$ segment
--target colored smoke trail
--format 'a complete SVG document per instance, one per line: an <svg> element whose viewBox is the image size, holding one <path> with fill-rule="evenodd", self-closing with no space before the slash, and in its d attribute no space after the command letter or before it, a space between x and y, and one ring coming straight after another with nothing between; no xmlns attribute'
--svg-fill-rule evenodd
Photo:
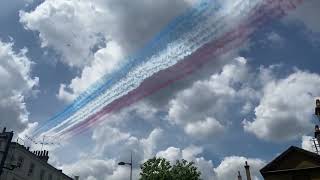
<svg viewBox="0 0 320 180"><path fill-rule="evenodd" d="M248 15L251 11L260 1L239 1L234 7L223 14L211 13L211 15L206 17L206 21L201 23L197 26L195 26L196 31L192 31L183 35L176 41L167 46L166 50L153 57L145 63L139 66L133 71L131 71L125 79L123 79L105 93L89 104L88 108L78 112L80 119L75 118L68 120L56 127L50 130L52 132L57 131L61 131L78 123L89 117L91 115L101 110L105 106L115 100L125 95L129 92L135 89L147 78L151 76L155 73L165 69L177 63L194 52L202 46L220 36L226 31L233 28L234 25L224 23L228 17L229 19L243 17L239 15L243 14ZM235 8L239 11L234 11Z"/></svg>
<svg viewBox="0 0 320 180"><path fill-rule="evenodd" d="M208 6L208 2L211 2L211 0L202 0L186 12L180 16L176 18L170 23L154 38L139 52L133 57L129 57L124 63L120 69L116 73L106 76L104 76L87 89L87 90L77 97L76 100L61 112L56 115L48 120L44 125L37 129L33 132L34 136L41 132L41 130L46 130L47 126L53 123L58 123L66 119L71 116L80 109L87 105L90 101L94 99L100 95L108 88L119 81L119 79L126 75L126 73L132 69L145 61L151 56L162 49L165 48L168 43L176 38L180 35L185 33L194 28L194 24L195 25L203 21L200 19L206 16L202 13L209 8L213 11L218 6L210 7Z"/></svg>
<svg viewBox="0 0 320 180"><path fill-rule="evenodd" d="M201 66L208 61L208 57L212 55L216 57L235 47L239 46L244 41L255 31L255 29L264 23L276 18L281 17L289 10L294 9L296 5L292 5L288 4L291 6L285 7L279 7L281 8L272 7L269 9L265 5L264 9L259 9L255 12L260 14L256 15L256 18L250 19L247 25L240 25L240 27L234 31L227 33L223 36L217 41L212 42L208 44L200 50L193 54L188 58L180 63L161 72L149 78L145 81L136 89L130 92L126 95L108 105L101 111L97 113L89 118L84 122L61 134L67 134L64 136L72 136L82 132L89 127L101 121L102 117L111 112L116 111L133 103L174 82L182 78L196 70ZM156 79L161 79L164 77L168 77L167 74L172 74L176 77L172 77L162 83L154 83ZM221 51L221 47L225 46L226 44L230 45ZM181 70L180 73L176 73L177 69ZM145 87L150 87L146 91ZM256 25L256 27L252 27L252 25Z"/></svg>
<svg viewBox="0 0 320 180"><path fill-rule="evenodd" d="M93 112L88 112L88 110L84 109L86 110L81 110L77 112L77 114L73 116L66 121L62 124L59 125L62 126L67 124L65 123L70 123L78 120L77 119L76 117L82 116ZM96 108L98 108L99 104L98 105L95 103L101 101L101 96L97 98L99 98L99 99L93 102L91 102L87 105L92 109L97 111ZM118 92L116 91L122 92L118 89L122 88L122 87L118 85L119 86L113 87L113 90L109 90L109 92ZM193 21L197 21L200 19L193 19L195 20L190 19ZM179 36L177 35L179 34L175 33L176 35L174 36ZM71 119L72 119L71 121L67 121ZM110 97L110 93L108 96ZM199 23L198 21L197 24ZM129 76L131 75L126 75ZM182 27L184 27L183 25ZM154 54L156 54L155 52ZM194 26L194 23L193 24Z"/></svg>

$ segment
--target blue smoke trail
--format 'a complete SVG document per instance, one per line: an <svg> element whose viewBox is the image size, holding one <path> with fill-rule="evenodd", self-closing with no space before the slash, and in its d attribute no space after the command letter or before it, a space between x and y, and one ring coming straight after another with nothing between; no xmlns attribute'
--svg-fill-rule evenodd
<svg viewBox="0 0 320 180"><path fill-rule="evenodd" d="M184 36L178 38L184 39L184 43L178 43L180 47L178 51L181 51L182 46L186 47L191 46L186 49L197 49L197 47L202 45L211 39L215 35L217 31L224 31L225 27L217 24L221 24L219 23L226 24L219 18L202 27L202 24L200 29L198 26L196 33L189 32ZM122 84L120 87L120 91L116 89L108 90L112 92L110 95L110 92L102 95L102 98L100 95L98 100L93 100L98 102L94 102L94 104L90 103L90 107L84 110L80 110L80 115L78 111L76 115L82 119L91 114L95 111L104 106L104 104L113 99L122 95L121 94L129 91L128 90L136 87L139 83L142 80L149 76L144 74L149 74L151 73L143 73L145 77L140 77L133 78L135 77L132 73L130 77L133 77L130 82L124 83L119 81L117 85ZM151 72L156 72L162 69L172 65L176 63L176 61L180 61L183 57L180 58L181 55L185 54L183 50L183 52L178 54L173 54L175 57L170 58L164 57L168 62L163 62L162 58L157 58L158 63L153 62L151 66L147 66L147 67L143 65L142 67L146 67L146 69L141 69L147 72L149 67ZM71 120L67 119L66 121L59 125L59 127L53 129L63 128L63 127L80 119L77 117L72 117ZM235 2L235 9L244 9L244 7L240 8L243 5L240 1L237 5ZM232 15L237 16L238 13L242 14L242 10L238 12L232 12ZM211 19L209 13L206 19ZM193 42L189 42L190 35ZM150 58L148 62L152 61ZM123 89L125 86L127 89ZM136 83L131 84L135 81ZM245 6L248 7L250 6Z"/></svg>
<svg viewBox="0 0 320 180"><path fill-rule="evenodd" d="M87 105L89 106L90 104L91 111L90 109L88 113L88 110L80 110L80 114L79 115L79 111L78 111L76 116L72 115L71 119L69 118L67 119L69 123L74 121L80 118L80 119L84 117L83 116L87 115L91 113L97 109L101 106L101 101L100 103L99 101L97 106L97 102L93 102L95 103L93 105L91 102ZM214 14L211 12L215 12L213 11L208 11L211 13L207 15L206 14L206 18L210 17L210 14ZM107 98L109 99L118 95L113 95L112 97L108 96ZM60 126L65 125L66 122L65 122L61 124L58 125ZM179 36L180 39L181 34L174 33L178 35L175 36ZM193 27L197 27L197 25L193 24ZM188 43L189 45L193 43L196 43L194 42L190 43ZM118 92L122 92L124 91L120 91ZM100 97L99 95L99 99L101 99ZM185 26L180 27L182 28ZM149 58L148 63L150 60ZM198 21L197 21L198 23L200 22ZM105 99L104 102L106 101ZM210 10L210 8L208 9ZM201 23L203 23L202 21ZM189 31L188 33L190 33ZM168 48L167 46L166 48ZM140 77L139 79L141 79ZM96 101L95 99L94 101ZM141 63L140 64L141 66Z"/></svg>
<svg viewBox="0 0 320 180"><path fill-rule="evenodd" d="M145 46L136 56L127 58L127 62L119 71L115 73L110 76L106 75L104 76L84 92L77 97L72 104L71 104L65 109L48 120L46 124L34 131L34 136L42 129L51 122L59 123L83 107L89 102L97 97L109 87L116 82L122 77L131 69L142 63L152 55L157 52L166 47L168 41L172 41L176 39L177 35L181 35L193 29L194 25L201 22L201 13L207 9L210 0L201 0L197 5L192 8L188 9L185 13L179 16L169 23L163 31L162 31ZM175 31L175 29L179 29Z"/></svg>

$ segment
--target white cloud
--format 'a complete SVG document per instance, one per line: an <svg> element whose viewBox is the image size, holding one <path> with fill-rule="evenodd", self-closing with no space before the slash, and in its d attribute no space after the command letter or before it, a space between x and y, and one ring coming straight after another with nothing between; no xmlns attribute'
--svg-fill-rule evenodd
<svg viewBox="0 0 320 180"><path fill-rule="evenodd" d="M312 152L315 152L315 148L312 140L313 137L309 136L302 136L301 148Z"/></svg>
<svg viewBox="0 0 320 180"><path fill-rule="evenodd" d="M213 164L211 160L207 160L199 155L203 152L202 147L190 146L186 148L181 150L180 148L172 147L170 147L163 151L158 152L156 155L157 157L161 157L165 158L171 162L173 164L178 160L184 159L190 162L192 161L201 173L201 178L209 180L209 179L213 179L215 175L213 169Z"/></svg>
<svg viewBox="0 0 320 180"><path fill-rule="evenodd" d="M203 152L203 148L198 146L196 146L192 145L182 150L182 156L185 160L192 161L194 158L195 157L199 155Z"/></svg>
<svg viewBox="0 0 320 180"><path fill-rule="evenodd" d="M195 162L196 168L197 166L201 173L201 178L205 179L220 180L229 180L237 178L237 173L239 170L242 174L243 179L246 179L244 166L246 160L249 164L252 177L253 180L257 180L261 179L259 170L266 164L263 160L255 158L248 158L244 157L234 156L225 157L215 169L211 160L207 160L203 157L199 156L201 155L203 150L201 147L194 146L190 146L182 150L179 148L174 147L170 147L163 151L158 152L157 155L159 157L163 157L167 159L173 163L177 160L182 159L186 159L186 160Z"/></svg>
<svg viewBox="0 0 320 180"><path fill-rule="evenodd" d="M0 41L0 90L0 103L1 125L2 127L7 126L11 130L21 132L36 125L30 123L28 118L29 114L26 107L25 98L31 96L35 93L34 89L38 84L38 77L31 78L31 71L32 63L26 56L27 49L23 49L18 52L13 51L13 43L5 43Z"/></svg>
<svg viewBox="0 0 320 180"><path fill-rule="evenodd" d="M157 150L157 144L159 144L162 136L162 129L155 129L151 131L148 137L144 138L138 138L127 133L121 132L117 127L111 127L106 124L105 125L95 129L92 137L95 142L93 151L82 155L81 159L73 163L64 165L61 167L66 170L66 173L76 175L80 175L81 178L87 180L95 179L99 179L123 180L127 179L129 174L129 169L126 167L118 166L117 162L129 160L130 156L130 151L134 152L133 153L134 168L133 171L133 179L138 179L139 171L139 164L143 163L143 161L155 155ZM86 168L89 164L90 168Z"/></svg>
<svg viewBox="0 0 320 180"><path fill-rule="evenodd" d="M97 51L94 55L92 63L89 65L84 67L82 71L80 76L73 79L69 85L63 84L60 85L59 92L57 96L58 98L67 102L71 102L84 91L95 82L99 80L102 76L106 76L117 69L120 65L119 63L122 57L123 57L123 53L121 48L116 42L110 41L112 42L108 42L107 46Z"/></svg>
<svg viewBox="0 0 320 180"><path fill-rule="evenodd" d="M209 80L199 81L195 82L193 86L180 92L169 104L169 110L168 114L170 122L182 126L187 134L199 138L205 138L222 133L230 121L228 118L230 108L236 108L244 114L250 112L252 106L249 102L254 99L258 99L257 92L248 86L248 82L252 79L252 75L247 64L247 59L240 57L235 59L236 60L229 64L224 66L221 72L212 75Z"/></svg>
<svg viewBox="0 0 320 180"><path fill-rule="evenodd" d="M240 171L243 179L246 179L245 173L244 169L245 161L247 161L250 167L252 178L254 180L262 179L260 175L259 171L266 163L263 161L259 159L247 158L245 157L232 156L228 157L225 157L222 161L218 167L214 168L214 171L218 180L228 180L237 179L237 172Z"/></svg>
<svg viewBox="0 0 320 180"><path fill-rule="evenodd" d="M247 120L243 121L244 129L249 132L254 133L258 138L274 141L278 141L291 140L300 137L304 134L309 132L313 127L311 120L314 107L314 96L320 94L319 86L320 84L320 76L316 74L312 74L307 72L297 71L284 79L271 81L265 85L260 103L255 109L255 114L256 118L251 122Z"/></svg>
<svg viewBox="0 0 320 180"><path fill-rule="evenodd" d="M104 43L106 39L110 38L119 44L127 51L132 51L141 46L173 18L179 14L189 6L190 2L186 1L176 0L150 1L146 0L140 1L131 1L95 0L85 1L71 0L67 1L53 0L47 0L42 3L34 10L30 12L20 11L20 21L24 24L25 28L34 31L38 31L41 41L42 47L51 47L62 55L62 61L71 66L82 67L90 62L95 48Z"/></svg>
<svg viewBox="0 0 320 180"><path fill-rule="evenodd" d="M169 147L169 148L163 151L158 152L156 155L157 157L161 157L166 159L173 163L177 160L180 160L182 157L182 153L180 149L178 148L173 147Z"/></svg>
<svg viewBox="0 0 320 180"><path fill-rule="evenodd" d="M118 168L117 164L118 163L113 160L90 159L89 159L84 159L80 160L76 163L68 165L64 165L62 168L64 169L67 174L79 175L81 178L85 180L98 179L100 180L107 179L107 177L112 175L117 169Z"/></svg>
<svg viewBox="0 0 320 180"><path fill-rule="evenodd" d="M225 129L226 128L222 125L216 120L212 118L207 118L206 120L202 121L197 121L193 123L192 122L187 124L185 127L185 132L190 135L194 137L208 137L211 135L218 135L222 133Z"/></svg>
<svg viewBox="0 0 320 180"><path fill-rule="evenodd" d="M144 158L145 160L152 157L157 149L158 148L158 144L160 144L162 140L166 140L162 137L164 137L163 130L159 128L155 128L150 134L148 138L140 140L143 146L144 152Z"/></svg>

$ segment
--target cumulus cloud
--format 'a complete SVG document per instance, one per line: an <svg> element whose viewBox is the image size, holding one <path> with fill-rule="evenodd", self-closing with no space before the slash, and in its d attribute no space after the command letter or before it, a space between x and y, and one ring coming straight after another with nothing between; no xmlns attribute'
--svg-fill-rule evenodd
<svg viewBox="0 0 320 180"><path fill-rule="evenodd" d="M26 55L27 49L23 49L16 53L13 49L13 43L5 43L0 40L0 79L1 77L0 86L1 91L0 94L0 107L1 121L0 125L3 127L5 126L14 131L21 132L27 129L35 126L37 124L31 124L28 119L29 113L27 109L25 101L26 97L32 96L35 92L34 89L38 84L38 77L31 77L32 61L27 58Z"/></svg>
<svg viewBox="0 0 320 180"><path fill-rule="evenodd" d="M260 178L259 170L266 164L263 160L259 159L234 156L225 157L215 169L211 160L207 160L201 156L202 148L194 146L189 146L188 148L182 149L174 147L169 147L166 149L155 154L158 157L162 157L167 159L171 161L171 163L175 163L176 160L181 159L185 159L189 161L193 161L198 169L201 173L201 178L208 180L225 180L236 179L238 170L239 170L245 179L244 164L246 160L249 163L252 177L255 180L259 180ZM95 179L104 179L123 180L128 178L128 168L119 166L116 163L120 160L114 159L106 159L104 160L92 158L88 158L86 159L82 159L73 164L65 165L61 168L65 169L67 174L80 175L82 179L88 180ZM139 175L139 168L135 163L133 171L133 179L138 179Z"/></svg>
<svg viewBox="0 0 320 180"><path fill-rule="evenodd" d="M192 87L186 89L179 93L169 104L169 109L168 116L171 123L182 126L187 134L199 138L204 138L222 133L230 121L228 119L232 113L229 111L236 112L238 111L244 114L250 111L252 107L249 100L258 99L258 95L248 84L252 78L252 74L245 58L241 57L235 59L232 63L225 65L220 73L213 74L208 80L198 81L193 84Z"/></svg>
<svg viewBox="0 0 320 180"><path fill-rule="evenodd" d="M179 159L184 159L195 162L195 164L201 172L201 178L209 180L209 179L218 180L227 180L236 179L238 170L242 173L244 180L245 178L245 172L244 167L245 161L249 162L252 179L257 180L261 179L259 170L266 164L263 160L255 158L249 158L238 156L229 156L224 158L215 169L211 160L207 160L201 156L203 149L199 147L193 145L181 150L180 148L170 147L165 150L158 152L157 155L159 157L163 157L169 160L173 163Z"/></svg>
<svg viewBox="0 0 320 180"><path fill-rule="evenodd" d="M152 157L157 149L159 148L158 145L161 141L165 140L164 137L163 130L159 128L155 128L150 134L148 138L142 139L141 140L142 146L143 144L144 154L144 158L145 160Z"/></svg>
<svg viewBox="0 0 320 180"><path fill-rule="evenodd" d="M26 29L39 32L41 43L43 47L51 47L62 55L62 61L71 66L82 67L89 62L96 49L100 49L100 45L105 43L110 38L122 46L128 52L140 47L174 17L181 13L185 9L189 6L190 2L178 0L152 1L142 0L144 1L126 1L122 0L118 1L107 0L107 1L98 0L84 1L72 0L68 1L52 0L46 0L34 10L30 12L20 11L20 20L24 25Z"/></svg>
<svg viewBox="0 0 320 180"><path fill-rule="evenodd" d="M88 180L95 179L104 179L123 180L128 178L128 168L116 165L120 161L130 161L130 150L133 154L134 163L133 166L133 175L134 179L138 179L139 169L140 168L139 164L143 163L147 159L155 155L157 150L157 144L159 144L162 136L162 129L153 129L147 137L143 138L139 138L128 133L123 132L119 129L115 127L103 125L102 127L95 129L92 138L95 142L93 152L88 152L83 155L80 159L73 163L63 165L62 168L65 169L67 174L80 175L82 179ZM90 168L86 167L90 164ZM109 139L107 142L104 140Z"/></svg>
<svg viewBox="0 0 320 180"><path fill-rule="evenodd" d="M115 161L113 160L108 160L90 159L82 159L84 160L79 160L76 164L72 164L63 166L63 170L64 168L68 174L81 175L82 180L83 179L106 179L106 175L108 174L112 174L116 169L117 165Z"/></svg>
<svg viewBox="0 0 320 180"><path fill-rule="evenodd" d="M244 169L244 165L245 161L247 161L250 167L251 174L253 180L257 180L261 179L261 178L259 170L266 164L263 160L259 159L242 157L236 156L232 156L228 157L225 157L222 161L218 167L214 168L214 171L218 180L229 180L236 179L238 170L242 174L242 178L244 179L246 178Z"/></svg>
<svg viewBox="0 0 320 180"><path fill-rule="evenodd" d="M165 158L171 162L173 164L178 160L184 159L195 163L195 165L201 173L201 178L211 180L209 179L213 179L215 175L213 169L213 164L211 160L206 160L203 156L202 158L201 154L203 150L201 147L193 146L193 145L183 149L182 149L174 147L168 147L166 150L160 151L156 154L157 157L161 157Z"/></svg>
<svg viewBox="0 0 320 180"><path fill-rule="evenodd" d="M135 117L142 119L143 124L149 123L153 123L147 118L154 119L154 115L152 115L152 111L144 111L144 103L138 103L140 104L129 108L118 114L115 114L111 116L104 122L98 127L94 129L93 133L92 138L96 145L94 149L96 155L108 154L112 157L113 155L117 156L120 154L124 154L120 158L128 159L128 152L132 151L135 155L135 160L140 162L153 156L158 149L163 144L162 142L166 141L166 136L161 128L157 126L154 128L151 127L150 130L134 132L132 125L134 129L135 122L129 121L128 120ZM114 148L122 149L116 152L112 149ZM143 120L144 117L149 120ZM111 140L105 141L106 138Z"/></svg>
<svg viewBox="0 0 320 180"><path fill-rule="evenodd" d="M224 126L219 123L216 119L210 118L205 119L207 120L201 121L197 121L193 123L188 123L185 128L185 132L190 135L194 137L208 137L211 135L220 134L225 130Z"/></svg>
<svg viewBox="0 0 320 180"><path fill-rule="evenodd" d="M123 57L123 53L121 48L116 42L110 41L112 42L108 42L107 46L97 51L94 55L92 63L89 65L84 67L82 71L80 76L73 79L69 85L63 84L60 85L59 92L57 96L58 98L67 102L71 102L84 91L94 82L98 81L102 76L106 76L112 72L116 70L122 57Z"/></svg>
<svg viewBox="0 0 320 180"><path fill-rule="evenodd" d="M169 148L163 151L158 152L156 155L157 157L161 157L166 159L173 163L177 160L181 159L182 156L181 151L179 148L171 147L169 147Z"/></svg>
<svg viewBox="0 0 320 180"><path fill-rule="evenodd" d="M255 109L255 114L256 118L252 121L243 120L245 130L254 134L259 138L274 141L278 141L291 140L300 137L304 134L309 132L313 127L311 120L312 118L314 102L314 97L320 94L320 90L317 88L320 84L320 75L300 71L294 73L283 79L277 80L273 80L266 84L264 88L260 103Z"/></svg>
<svg viewBox="0 0 320 180"><path fill-rule="evenodd" d="M57 97L63 101L70 102L94 82L95 82L103 76L115 70L119 67L119 63L124 61L124 57L130 53L141 47L173 18L180 14L193 3L193 0L170 0L158 1L154 0L150 1L146 0L140 1L126 1L122 0L118 1L109 0L105 1L99 0L84 1L72 0L68 1L52 0L46 0L31 12L20 11L20 20L26 29L39 32L42 47L51 47L61 55L60 60L71 67L77 67L81 69L80 75L76 77L68 84L61 84Z"/></svg>
<svg viewBox="0 0 320 180"><path fill-rule="evenodd" d="M128 179L129 175L127 167L118 166L118 162L114 159L109 159L105 160L101 159L91 159L85 158L87 159L82 159L80 160L76 163L62 166L63 169L65 169L67 174L80 175L80 178L84 180L123 180ZM135 180L138 176L138 172L135 168L133 171L133 176Z"/></svg>

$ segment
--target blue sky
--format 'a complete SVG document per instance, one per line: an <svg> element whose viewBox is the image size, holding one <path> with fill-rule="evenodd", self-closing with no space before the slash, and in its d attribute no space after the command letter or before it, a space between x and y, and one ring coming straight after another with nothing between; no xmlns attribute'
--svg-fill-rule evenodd
<svg viewBox="0 0 320 180"><path fill-rule="evenodd" d="M62 168L69 175L78 175L88 180L113 179L118 180L127 179L128 169L117 166L117 161L128 160L130 149L134 152L135 165L134 172L137 179L139 171L138 164L155 155L165 157L173 161L180 158L195 161L205 179L229 180L234 179L246 160L251 164L254 178L261 179L258 170L277 155L292 145L311 150L308 142L316 122L312 115L315 97L320 96L320 73L318 56L320 56L320 25L317 21L319 14L320 3L315 0L308 0L283 18L275 20L261 27L240 47L232 50L217 59L213 59L201 69L142 100L115 113L102 118L102 123L94 126L83 133L63 141L61 147L47 147L51 152L51 163ZM0 94L0 111L5 119L1 124L15 131L21 137L28 135L69 104L82 92L103 75L115 73L125 57L134 53L165 27L167 23L194 5L194 0L164 0L160 2L151 0L134 1L120 0L62 1L52 0L33 0L0 2L0 76L3 80L0 85L3 90ZM233 0L219 2L226 6L238 2ZM88 163L93 169L86 168Z"/></svg>

